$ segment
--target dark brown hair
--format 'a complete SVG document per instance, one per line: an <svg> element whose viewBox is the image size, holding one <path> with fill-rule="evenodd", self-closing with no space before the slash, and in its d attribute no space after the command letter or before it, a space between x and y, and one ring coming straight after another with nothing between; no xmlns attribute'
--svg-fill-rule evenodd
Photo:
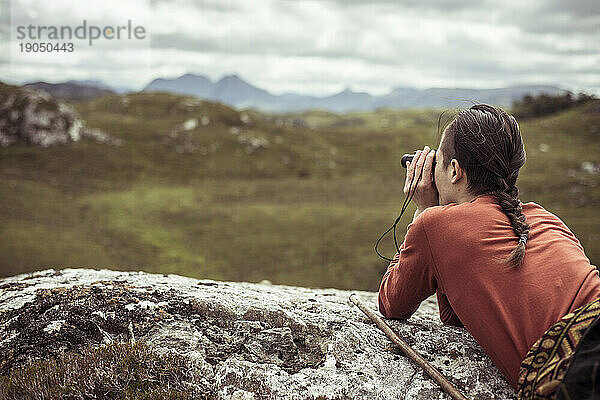
<svg viewBox="0 0 600 400"><path fill-rule="evenodd" d="M453 157L465 171L467 176L467 188L472 195L492 194L508 218L519 241L516 247L504 261L515 268L521 265L525 254L525 244L529 236L529 227L523 214L516 184L520 169L526 161L526 155L519 127L515 118L499 108L484 104L477 104L459 113L446 129L443 142L440 146L443 153L443 167L447 168Z"/></svg>

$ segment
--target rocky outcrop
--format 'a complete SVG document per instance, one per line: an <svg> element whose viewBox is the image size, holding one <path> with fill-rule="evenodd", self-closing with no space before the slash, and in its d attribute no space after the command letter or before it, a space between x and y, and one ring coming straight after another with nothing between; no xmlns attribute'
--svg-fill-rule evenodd
<svg viewBox="0 0 600 400"><path fill-rule="evenodd" d="M0 83L0 145L5 146L17 143L46 147L57 145L62 145L78 141L83 137L88 137L98 142L116 146L121 145L121 140L110 136L98 129L88 128L72 107L66 103L57 100L50 94L44 91L31 88L19 88L6 85Z"/></svg>
<svg viewBox="0 0 600 400"><path fill-rule="evenodd" d="M317 289L261 284L199 280L177 276L103 270L66 269L44 271L0 280L0 374L4 375L23 366L29 359L45 359L90 345L121 341L143 341L160 353L178 354L191 360L190 368L195 368L202 378L195 384L211 399L447 399L447 395L412 362L398 351L377 327L347 299L351 292L332 289ZM486 399L515 399L513 391L470 335L462 328L443 326L439 321L435 299L431 298L424 302L414 316L407 321L388 321L394 330L447 377L469 398ZM356 292L362 299L376 309L376 293Z"/></svg>

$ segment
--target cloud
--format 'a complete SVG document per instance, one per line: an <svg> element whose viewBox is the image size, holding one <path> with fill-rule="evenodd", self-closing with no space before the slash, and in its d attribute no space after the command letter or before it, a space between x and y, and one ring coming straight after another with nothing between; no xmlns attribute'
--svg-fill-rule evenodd
<svg viewBox="0 0 600 400"><path fill-rule="evenodd" d="M129 49L102 47L104 52L111 51L112 78L101 58L85 53L88 59L77 73L92 78L126 81L136 88L142 88L151 79L161 76L171 77L188 72L205 74L215 80L228 73L237 73L250 82L276 93L292 91L318 95L329 94L347 87L382 94L399 85L423 87L442 86L495 87L521 83L540 83L557 85L571 89L600 92L597 67L600 63L600 2L583 0L564 2L556 0L508 0L504 2L455 0L259 0L255 1L229 0L140 0L123 12L114 0L106 2L106 8L75 2L71 0L18 0L21 5L54 20L75 23L84 15L101 15L108 19L138 14L147 20L151 50L151 66L133 78L129 73L132 68L131 57L125 56ZM57 62L54 76L65 76ZM41 71L50 74L52 69L46 65ZM118 78L120 68L128 78ZM22 72L19 79L27 79L28 73Z"/></svg>

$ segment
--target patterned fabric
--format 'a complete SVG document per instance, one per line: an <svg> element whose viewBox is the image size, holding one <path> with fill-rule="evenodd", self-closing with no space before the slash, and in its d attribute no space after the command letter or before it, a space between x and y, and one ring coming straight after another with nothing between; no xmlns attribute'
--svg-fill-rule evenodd
<svg viewBox="0 0 600 400"><path fill-rule="evenodd" d="M556 390L562 381L576 347L587 329L600 314L600 298L588 304L585 305L566 315L548 329L532 346L522 362L520 367L518 383L519 387L518 394L518 400L555 399Z"/></svg>

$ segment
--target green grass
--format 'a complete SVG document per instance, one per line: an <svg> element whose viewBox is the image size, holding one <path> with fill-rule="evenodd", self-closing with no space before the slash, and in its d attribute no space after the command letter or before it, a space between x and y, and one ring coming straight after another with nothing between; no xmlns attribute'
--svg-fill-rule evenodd
<svg viewBox="0 0 600 400"><path fill-rule="evenodd" d="M349 180L326 181L288 179L284 180L228 181L205 181L193 186L143 186L124 191L81 197L77 205L90 216L87 225L92 227L91 235L114 241L108 250L110 257L125 261L125 265L155 272L165 272L228 280L258 281L268 279L275 283L292 283L305 286L372 287L372 279L381 273L381 263L371 255L371 248L380 230L394 217L392 204L382 207L374 206L377 185L363 182L357 183L363 190L369 186L374 190L357 193L356 183Z"/></svg>
<svg viewBox="0 0 600 400"><path fill-rule="evenodd" d="M51 267L71 266L133 269L217 279L255 281L268 279L275 283L375 290L387 264L373 253L374 242L393 221L404 198L402 191L404 172L399 165L400 156L426 144L437 147L437 120L440 110L382 110L341 115L318 111L272 117L249 110L250 122L243 123L242 113L222 105L173 95L144 93L124 96L106 96L76 106L88 124L123 140L121 148L102 145L86 139L70 145L45 149L19 145L0 149L0 252L0 276ZM600 176L583 171L582 162L598 162L600 115L586 112L588 105L543 118L519 121L529 157L519 179L522 202L535 201L561 217L581 240L592 263L600 262L599 232ZM210 123L171 138L185 120L209 117ZM398 228L400 241L413 213L409 210ZM393 256L393 243L389 240L382 245L383 254ZM178 153L178 146L191 143L194 152ZM248 143L254 137L267 145L253 148ZM289 126L291 120L302 121L301 127Z"/></svg>

